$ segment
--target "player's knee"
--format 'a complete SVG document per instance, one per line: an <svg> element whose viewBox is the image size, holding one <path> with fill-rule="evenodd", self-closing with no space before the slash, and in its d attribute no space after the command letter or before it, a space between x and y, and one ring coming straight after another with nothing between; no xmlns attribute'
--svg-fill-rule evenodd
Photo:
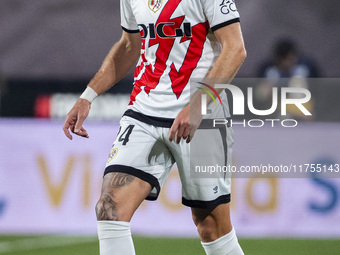
<svg viewBox="0 0 340 255"><path fill-rule="evenodd" d="M217 228L215 220L210 215L204 218L198 217L197 218L194 214L193 216L193 219L195 224L197 228L197 230L200 236L202 241L211 241L217 239Z"/></svg>
<svg viewBox="0 0 340 255"><path fill-rule="evenodd" d="M99 221L108 220L112 220L116 221L118 220L117 209L117 203L113 200L111 196L107 194L105 194L101 196L97 203L95 208L96 212L97 220Z"/></svg>

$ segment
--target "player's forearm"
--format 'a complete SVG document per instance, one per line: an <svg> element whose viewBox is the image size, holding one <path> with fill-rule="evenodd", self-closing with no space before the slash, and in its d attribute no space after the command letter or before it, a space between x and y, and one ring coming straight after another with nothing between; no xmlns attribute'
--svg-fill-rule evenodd
<svg viewBox="0 0 340 255"><path fill-rule="evenodd" d="M140 43L136 48L136 44L130 42L126 40L121 40L114 45L105 59L101 67L94 77L87 86L91 87L98 95L102 94L123 78L136 63L140 54Z"/></svg>

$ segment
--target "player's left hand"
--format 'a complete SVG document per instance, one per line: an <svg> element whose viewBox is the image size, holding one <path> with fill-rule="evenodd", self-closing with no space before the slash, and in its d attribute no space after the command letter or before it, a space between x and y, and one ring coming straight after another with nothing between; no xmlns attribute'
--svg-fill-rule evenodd
<svg viewBox="0 0 340 255"><path fill-rule="evenodd" d="M190 104L189 104L178 114L169 132L169 141L172 142L173 140L178 144L180 143L181 139L185 139L188 144L192 139L196 130L200 124L202 119L202 115L201 114L197 109L201 109L198 107L194 107L194 108L190 110Z"/></svg>

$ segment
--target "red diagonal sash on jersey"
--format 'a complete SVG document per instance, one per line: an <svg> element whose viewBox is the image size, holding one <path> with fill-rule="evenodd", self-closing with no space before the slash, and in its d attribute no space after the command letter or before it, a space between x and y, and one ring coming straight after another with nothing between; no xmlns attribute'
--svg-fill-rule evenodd
<svg viewBox="0 0 340 255"><path fill-rule="evenodd" d="M149 47L151 47L158 44L158 48L156 52L156 61L154 65L148 64L144 53L145 47L145 39L142 39L142 62L140 66L136 67L135 72L135 77L137 77L143 68L145 69L143 74L140 79L135 81L135 85L130 97L130 104L133 104L137 95L142 91L141 87L145 86L144 90L147 94L159 84L159 81L166 68L166 63L168 59L176 38L175 37L161 38L156 34L156 38L151 38L149 41ZM169 75L172 82L172 88L177 98L179 98L201 56L208 29L208 22L198 24L192 27L192 37L182 36L181 43L188 40L191 40L183 63L179 70L177 71L173 63L170 67L171 69ZM161 23L173 23L170 25L164 26L163 29L164 34L169 35L175 35L175 30L180 27L184 19L184 15L176 18L170 19L172 15L182 0L173 0L166 3L155 25L156 28Z"/></svg>
<svg viewBox="0 0 340 255"><path fill-rule="evenodd" d="M203 49L204 44L208 30L208 22L195 25L192 29L193 36L190 43L189 47L181 68L177 71L174 64L171 65L171 70L169 74L170 78L172 82L172 88L178 99L181 94L184 88L188 82L191 75L193 71L196 67L199 60L200 60ZM186 41L187 39L183 37L181 41L182 42Z"/></svg>

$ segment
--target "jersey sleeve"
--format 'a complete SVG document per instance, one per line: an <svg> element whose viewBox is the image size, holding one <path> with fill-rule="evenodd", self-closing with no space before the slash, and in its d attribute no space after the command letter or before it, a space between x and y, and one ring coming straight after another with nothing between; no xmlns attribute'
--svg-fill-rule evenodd
<svg viewBox="0 0 340 255"><path fill-rule="evenodd" d="M134 15L131 7L130 0L120 0L120 6L121 22L121 26L123 30L129 33L138 33L139 31L139 29Z"/></svg>
<svg viewBox="0 0 340 255"><path fill-rule="evenodd" d="M238 22L240 22L240 18L239 13L236 7L235 0L201 0L204 10L206 16L211 27L212 31L214 31L225 26Z"/></svg>

